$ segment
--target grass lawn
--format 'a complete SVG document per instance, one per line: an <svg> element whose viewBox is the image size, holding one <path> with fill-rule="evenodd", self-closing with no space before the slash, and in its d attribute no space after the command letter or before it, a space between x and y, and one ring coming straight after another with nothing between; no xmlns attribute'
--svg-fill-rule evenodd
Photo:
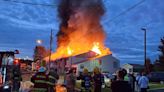
<svg viewBox="0 0 164 92"><path fill-rule="evenodd" d="M104 88L103 87L102 92L111 92L110 88ZM76 84L76 88L80 89L81 87L80 81L79 80ZM93 92L93 88L92 91Z"/></svg>
<svg viewBox="0 0 164 92"><path fill-rule="evenodd" d="M156 83L150 83L149 85L150 89L149 90L157 89L164 88L164 84Z"/></svg>
<svg viewBox="0 0 164 92"><path fill-rule="evenodd" d="M156 83L150 83L149 85L150 89L148 90L160 89L164 89L164 84ZM111 92L110 88L104 88L102 92Z"/></svg>
<svg viewBox="0 0 164 92"><path fill-rule="evenodd" d="M104 88L103 87L102 92L113 92L109 89L111 88Z"/></svg>

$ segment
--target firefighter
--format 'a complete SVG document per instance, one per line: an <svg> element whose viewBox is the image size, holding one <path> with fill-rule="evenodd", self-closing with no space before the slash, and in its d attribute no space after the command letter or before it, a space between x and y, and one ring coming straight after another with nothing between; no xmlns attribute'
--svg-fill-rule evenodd
<svg viewBox="0 0 164 92"><path fill-rule="evenodd" d="M57 73L57 69L55 69L51 67L50 70L49 74L48 75L49 83L48 81L49 87L49 92L56 92L55 89L54 89L58 79L59 79L59 75Z"/></svg>
<svg viewBox="0 0 164 92"><path fill-rule="evenodd" d="M31 82L35 83L34 84L34 87L32 91L33 92L48 92L48 76L46 75L46 71L45 67L40 67L38 72L33 76L32 75Z"/></svg>
<svg viewBox="0 0 164 92"><path fill-rule="evenodd" d="M66 81L65 79L66 83L67 92L75 92L75 87L76 81L76 77L73 72L73 69L71 69L67 72L66 77Z"/></svg>
<svg viewBox="0 0 164 92"><path fill-rule="evenodd" d="M20 84L20 83L22 80L20 69L19 65L18 67L17 65L13 70L13 76L12 74L13 84L13 92L19 92Z"/></svg>
<svg viewBox="0 0 164 92"><path fill-rule="evenodd" d="M82 75L77 78L80 79L82 81L81 84L81 92L91 92L91 85L92 77L89 75L88 70L89 69L84 68L83 73Z"/></svg>

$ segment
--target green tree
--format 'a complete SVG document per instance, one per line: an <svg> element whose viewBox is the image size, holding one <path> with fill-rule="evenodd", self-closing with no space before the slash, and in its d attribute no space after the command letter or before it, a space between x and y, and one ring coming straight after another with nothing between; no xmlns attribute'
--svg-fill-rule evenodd
<svg viewBox="0 0 164 92"><path fill-rule="evenodd" d="M160 41L161 43L158 48L158 50L160 53L159 57L155 62L154 67L155 71L164 71L164 37L160 39L162 40Z"/></svg>
<svg viewBox="0 0 164 92"><path fill-rule="evenodd" d="M41 60L43 60L44 57L48 56L48 52L49 53L47 49L46 51L46 48L42 46L36 46L34 50L34 54L33 58L34 56L34 61Z"/></svg>
<svg viewBox="0 0 164 92"><path fill-rule="evenodd" d="M145 67L145 71L148 75L151 71L152 73L153 66L150 59L148 58L146 60Z"/></svg>

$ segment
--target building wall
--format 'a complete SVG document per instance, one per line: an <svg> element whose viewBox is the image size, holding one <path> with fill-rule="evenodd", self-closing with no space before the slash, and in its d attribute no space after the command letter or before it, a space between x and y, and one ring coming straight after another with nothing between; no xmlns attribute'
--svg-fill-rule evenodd
<svg viewBox="0 0 164 92"><path fill-rule="evenodd" d="M133 73L133 66L132 66L129 64L125 64L121 67L127 70L127 73Z"/></svg>
<svg viewBox="0 0 164 92"><path fill-rule="evenodd" d="M99 61L100 59L102 63L101 68L103 72L105 72L114 73L119 67L120 69L120 63L117 59L110 55L106 56L105 56L99 59Z"/></svg>
<svg viewBox="0 0 164 92"><path fill-rule="evenodd" d="M88 72L93 72L93 69L96 67L101 67L101 66L98 61L99 60L90 60L92 61L88 61L81 63L78 64L78 71L82 72L84 68L86 68L90 71Z"/></svg>
<svg viewBox="0 0 164 92"><path fill-rule="evenodd" d="M81 63L78 63L77 65L77 69L79 70L76 70L82 72L83 70L83 68L87 68L91 73L96 66L100 68L102 72L114 73L120 66L120 62L115 58L111 55L108 55L100 58L99 58L91 60L85 61ZM78 58L74 59L72 59L78 62L78 59ZM81 59L79 59L79 60L83 60Z"/></svg>

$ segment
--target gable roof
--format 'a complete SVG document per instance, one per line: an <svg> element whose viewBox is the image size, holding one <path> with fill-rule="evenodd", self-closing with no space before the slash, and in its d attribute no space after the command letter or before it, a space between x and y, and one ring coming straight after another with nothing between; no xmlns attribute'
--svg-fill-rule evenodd
<svg viewBox="0 0 164 92"><path fill-rule="evenodd" d="M89 56L85 57L79 57L79 55L72 57L73 61L73 64L78 64L83 62L87 62L93 60L97 60L102 58L106 58L106 57L110 59L111 60L116 62L117 60L118 62L120 61L111 55L113 54L108 54L106 55L95 55L92 57L87 57ZM81 56L81 55L80 54L80 56Z"/></svg>

